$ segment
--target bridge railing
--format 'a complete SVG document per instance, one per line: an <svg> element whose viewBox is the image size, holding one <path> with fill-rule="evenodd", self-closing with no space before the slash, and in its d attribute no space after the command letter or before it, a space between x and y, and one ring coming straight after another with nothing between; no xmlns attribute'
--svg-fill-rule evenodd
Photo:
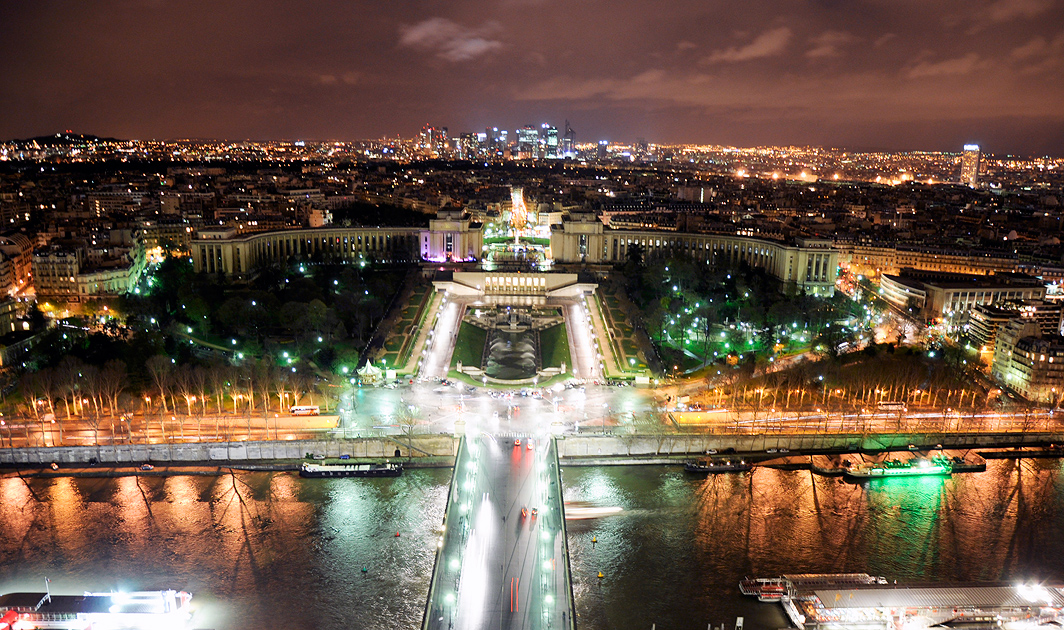
<svg viewBox="0 0 1064 630"><path fill-rule="evenodd" d="M556 439L551 439L551 459L552 475L558 498L562 540L562 548L564 560L563 585L569 598L569 614L566 624L568 630L576 630L575 618L576 614L575 597L572 582L568 537L564 506L564 496L560 470L560 464L558 447Z"/></svg>
<svg viewBox="0 0 1064 630"><path fill-rule="evenodd" d="M457 501L458 495L456 489L457 482L464 458L468 457L466 446L466 439L463 435L460 441L451 480L448 491L446 507L444 514L444 531L437 545L431 576L430 587L423 614L422 630L427 630L430 626L430 615L434 612L432 608L436 597L441 566L441 558L444 551L447 547L447 542L453 534L453 529L449 524L452 505Z"/></svg>

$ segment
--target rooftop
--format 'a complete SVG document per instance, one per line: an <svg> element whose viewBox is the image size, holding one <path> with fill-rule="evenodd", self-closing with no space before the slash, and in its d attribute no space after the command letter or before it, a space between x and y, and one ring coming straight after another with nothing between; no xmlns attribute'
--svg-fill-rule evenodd
<svg viewBox="0 0 1064 630"><path fill-rule="evenodd" d="M813 591L823 605L827 609L891 607L896 608L906 607L943 608L977 608L986 610L998 608L1025 608L1046 606L1064 607L1064 595L1059 588L999 586L944 587L904 588L893 585L854 589L820 589Z"/></svg>

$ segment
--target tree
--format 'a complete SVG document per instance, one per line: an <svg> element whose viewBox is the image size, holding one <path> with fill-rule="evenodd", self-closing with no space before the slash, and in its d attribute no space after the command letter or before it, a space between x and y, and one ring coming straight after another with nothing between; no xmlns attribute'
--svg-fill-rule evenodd
<svg viewBox="0 0 1064 630"><path fill-rule="evenodd" d="M202 336L206 336L210 331L210 307L208 302L199 296L193 296L184 300L182 307L182 311L185 317L198 332Z"/></svg>
<svg viewBox="0 0 1064 630"><path fill-rule="evenodd" d="M73 356L67 355L62 358L59 364L55 369L56 381L64 403L67 419L72 415L71 406L73 406L76 414L79 400L79 382L83 365L80 360Z"/></svg>
<svg viewBox="0 0 1064 630"><path fill-rule="evenodd" d="M224 411L224 403L225 397L231 385L232 371L228 365L220 362L211 363L207 371L207 378L210 384L210 388L215 398L217 414L222 414Z"/></svg>
<svg viewBox="0 0 1064 630"><path fill-rule="evenodd" d="M150 358L146 363L146 367L162 402L165 413L169 413L166 397L170 387L171 379L171 375L173 368L173 361L165 355L157 355Z"/></svg>
<svg viewBox="0 0 1064 630"><path fill-rule="evenodd" d="M249 308L250 304L247 300L236 297L231 297L221 304L216 311L215 316L219 324L224 327L225 331L229 333L244 334L249 322Z"/></svg>
<svg viewBox="0 0 1064 630"><path fill-rule="evenodd" d="M19 390L36 419L40 418L40 403L47 400L50 411L54 413L51 401L51 370L46 368L37 372L28 372L19 379Z"/></svg>
<svg viewBox="0 0 1064 630"><path fill-rule="evenodd" d="M305 329L307 317L308 308L307 304L300 302L288 302L281 308L280 315L280 319L284 328L294 335Z"/></svg>
<svg viewBox="0 0 1064 630"><path fill-rule="evenodd" d="M39 308L36 302L30 307L27 315L32 331L37 332L45 329L47 322L45 315Z"/></svg>
<svg viewBox="0 0 1064 630"><path fill-rule="evenodd" d="M645 264L645 248L639 243L628 244L624 269L625 276L631 279L639 277L641 271Z"/></svg>
<svg viewBox="0 0 1064 630"><path fill-rule="evenodd" d="M668 315L666 310L659 302L655 302L648 311L645 312L643 322L649 335L660 344L664 337L665 326Z"/></svg>
<svg viewBox="0 0 1064 630"><path fill-rule="evenodd" d="M186 401L186 409L188 417L192 417L192 401L195 397L195 392L192 374L193 370L192 365L184 364L175 369L172 375L172 381L177 394Z"/></svg>
<svg viewBox="0 0 1064 630"><path fill-rule="evenodd" d="M112 359L105 364L99 376L102 395L106 398L110 412L111 418L113 419L118 407L118 399L123 390L127 387L128 383L127 367L123 361L116 359Z"/></svg>
<svg viewBox="0 0 1064 630"><path fill-rule="evenodd" d="M718 316L716 307L709 303L700 303L693 313L698 323L698 330L701 334L703 339L703 358L705 363L709 364L711 355L711 336L715 326L718 324Z"/></svg>

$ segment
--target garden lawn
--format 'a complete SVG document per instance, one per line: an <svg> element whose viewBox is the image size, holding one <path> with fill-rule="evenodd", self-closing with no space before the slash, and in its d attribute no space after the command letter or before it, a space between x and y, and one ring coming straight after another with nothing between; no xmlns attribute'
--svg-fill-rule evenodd
<svg viewBox="0 0 1064 630"><path fill-rule="evenodd" d="M542 367L561 367L563 361L570 370L572 365L568 340L564 323L540 331L540 338L542 362Z"/></svg>
<svg viewBox="0 0 1064 630"><path fill-rule="evenodd" d="M460 360L464 366L480 367L487 338L487 331L463 321L460 327L451 361L451 367L455 367Z"/></svg>

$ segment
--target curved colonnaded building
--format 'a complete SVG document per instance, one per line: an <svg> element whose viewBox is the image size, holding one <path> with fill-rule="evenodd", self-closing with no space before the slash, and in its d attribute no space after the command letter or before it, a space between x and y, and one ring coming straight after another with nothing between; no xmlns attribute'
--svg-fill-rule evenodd
<svg viewBox="0 0 1064 630"><path fill-rule="evenodd" d="M427 228L387 227L330 227L298 229L241 235L230 229L206 229L198 231L190 246L195 272L219 274L232 282L247 282L256 269L273 264L286 264L294 260L330 259L334 260L432 263L479 261L485 251L483 227L460 211L441 210ZM730 266L743 262L764 269L775 277L815 295L828 296L833 295L838 266L838 253L827 239L798 239L790 243L747 236L648 230L621 230L608 228L591 213L570 213L558 224L552 225L548 257L557 265L611 265L625 261L632 247L638 245L648 259L683 255L715 265Z"/></svg>

